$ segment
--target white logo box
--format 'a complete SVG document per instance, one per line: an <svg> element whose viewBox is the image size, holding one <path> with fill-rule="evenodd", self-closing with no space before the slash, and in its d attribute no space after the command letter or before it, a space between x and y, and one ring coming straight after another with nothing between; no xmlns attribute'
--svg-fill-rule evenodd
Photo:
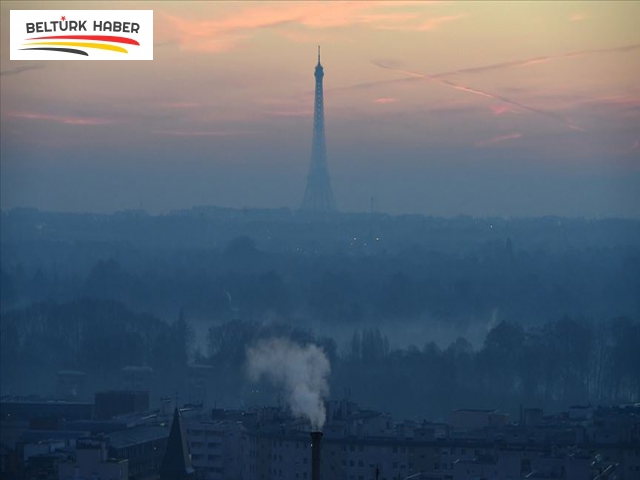
<svg viewBox="0 0 640 480"><path fill-rule="evenodd" d="M153 10L10 10L10 60L153 60Z"/></svg>

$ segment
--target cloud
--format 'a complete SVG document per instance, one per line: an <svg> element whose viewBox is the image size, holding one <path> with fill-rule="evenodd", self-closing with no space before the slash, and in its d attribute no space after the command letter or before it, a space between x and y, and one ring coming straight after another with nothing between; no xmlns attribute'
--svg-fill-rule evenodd
<svg viewBox="0 0 640 480"><path fill-rule="evenodd" d="M467 15L459 14L457 15L446 15L435 17L422 21L418 24L410 24L404 23L393 25L381 25L376 27L377 29L384 30L416 31L432 31L438 28L442 24L451 22L465 17Z"/></svg>
<svg viewBox="0 0 640 480"><path fill-rule="evenodd" d="M276 110L267 112L267 116L268 115L279 117L308 117L313 115L313 110L309 109L300 109L298 110Z"/></svg>
<svg viewBox="0 0 640 480"><path fill-rule="evenodd" d="M506 113L514 113L518 112L517 108L514 108L514 106L507 104L499 104L497 105L491 105L490 107L493 114L497 116L502 115Z"/></svg>
<svg viewBox="0 0 640 480"><path fill-rule="evenodd" d="M273 29L293 41L306 42L312 40L307 31L327 29L335 29L353 26L358 26L376 29L390 29L428 31L437 28L440 24L461 18L461 15L444 15L430 18L426 16L424 6L430 3L382 2L283 2L272 4L246 4L230 13L216 15L214 20L203 20L201 11L199 18L189 18L163 12L159 17L166 23L158 29L160 35L165 30L170 31L182 48L194 51L217 53L232 50L251 38L260 30ZM418 7L414 12L406 12L407 5ZM388 11L403 7L404 11Z"/></svg>
<svg viewBox="0 0 640 480"><path fill-rule="evenodd" d="M334 32L322 35L315 31L311 32L297 28L293 29L289 28L282 28L278 30L278 34L293 43L311 43L315 45L318 44L339 43L343 43L354 40L350 37L345 35L339 35Z"/></svg>
<svg viewBox="0 0 640 480"><path fill-rule="evenodd" d="M153 45L154 48L160 48L177 44L177 41L173 39L169 40L168 40L156 42Z"/></svg>
<svg viewBox="0 0 640 480"><path fill-rule="evenodd" d="M170 24L181 47L188 50L216 53L228 51L236 47L243 41L248 39L260 29L270 28L291 23L300 22L313 11L318 11L317 5L301 4L284 4L276 7L255 6L247 8L236 9L233 13L211 20L191 19L165 13L161 17Z"/></svg>
<svg viewBox="0 0 640 480"><path fill-rule="evenodd" d="M481 148L493 145L507 141L521 138L523 134L517 133L511 133L513 134L502 135L493 137L487 140L476 142L474 146Z"/></svg>
<svg viewBox="0 0 640 480"><path fill-rule="evenodd" d="M408 21L414 20L417 16L415 13L411 14L407 13L384 13L380 14L369 14L361 15L359 19L359 23L368 23L375 24L381 22L392 22L402 23Z"/></svg>
<svg viewBox="0 0 640 480"><path fill-rule="evenodd" d="M502 102L539 115L563 124L572 129L582 131L582 128L554 113L531 107L515 101L503 96L474 88L465 86L455 82L433 75L422 74L417 72L392 68L384 65L373 62L379 67L413 77L447 86L453 89L467 93L497 100Z"/></svg>
<svg viewBox="0 0 640 480"><path fill-rule="evenodd" d="M626 117L636 117L640 116L640 98L636 96L626 95L615 95L609 96L592 98L581 101L578 102L578 106L583 106L588 108L601 114L613 114L619 118Z"/></svg>
<svg viewBox="0 0 640 480"><path fill-rule="evenodd" d="M161 103L157 104L158 107L172 109L188 109L198 107L200 106L200 103L192 102L168 102L164 103Z"/></svg>
<svg viewBox="0 0 640 480"><path fill-rule="evenodd" d="M617 47L569 52L563 54L546 56L542 56L506 62L503 62L476 67L466 68L444 72L433 74L434 77L445 77L462 74L471 74L484 73L490 71L518 67L528 66L536 64L543 63L553 60L576 57L595 54L629 52L640 48L640 44L633 44Z"/></svg>
<svg viewBox="0 0 640 480"><path fill-rule="evenodd" d="M419 31L431 31L435 29L444 23L448 23L465 17L467 15L460 14L456 15L443 16L432 18L422 23L418 28Z"/></svg>
<svg viewBox="0 0 640 480"><path fill-rule="evenodd" d="M626 148L622 148L614 149L611 153L627 155L632 154L634 157L636 154L636 152L640 151L640 143L639 141L635 141L630 147Z"/></svg>
<svg viewBox="0 0 640 480"><path fill-rule="evenodd" d="M18 66L8 70L0 71L0 76L4 76L15 75L25 72L34 70L38 70L44 68L44 65L39 65L33 64L35 65L28 65Z"/></svg>
<svg viewBox="0 0 640 480"><path fill-rule="evenodd" d="M480 74L497 70L519 67L524 67L559 59L570 58L595 54L616 53L624 53L634 51L640 48L640 44L632 44L618 47L577 51L562 54L553 56L543 56L485 65L476 67L465 68L436 73L429 76L433 78L444 78L464 74ZM421 80L421 77L412 76L404 78L365 82L347 86L330 89L327 91L344 91L375 88L384 85L411 83ZM381 59L377 60L373 59L372 63L389 69L402 67L402 61L395 59ZM516 87L509 87L510 91L517 93L521 90Z"/></svg>
<svg viewBox="0 0 640 480"><path fill-rule="evenodd" d="M7 112L8 117L32 120L46 121L69 125L106 125L116 123L116 121L104 118L90 117L79 117L67 116L53 115L41 113L25 112Z"/></svg>
<svg viewBox="0 0 640 480"><path fill-rule="evenodd" d="M478 105L468 104L452 103L454 104L446 104L430 108L424 111L433 114L473 114L479 110Z"/></svg>
<svg viewBox="0 0 640 480"><path fill-rule="evenodd" d="M628 95L612 95L610 96L600 97L591 99L587 99L584 103L596 105L607 106L635 107L640 107L640 98Z"/></svg>
<svg viewBox="0 0 640 480"><path fill-rule="evenodd" d="M174 136L195 137L225 137L243 135L249 132L237 131L200 131L178 130L156 130L151 133L158 135Z"/></svg>
<svg viewBox="0 0 640 480"><path fill-rule="evenodd" d="M360 83L342 87L337 87L325 89L325 93L330 92L336 92L356 90L364 90L374 88L385 85L394 85L399 84L412 83L416 82L421 79L413 77L409 77L407 78L400 78L384 80L365 82ZM384 62L380 62L374 61L373 64L379 64L377 63L388 65Z"/></svg>
<svg viewBox="0 0 640 480"><path fill-rule="evenodd" d="M565 109L582 109L592 115L613 114L619 116L631 116L640 114L640 97L635 94L623 93L615 95L595 96L595 97L582 94L550 93L541 93L529 95L529 98L533 99L538 103L553 105L553 108L559 111Z"/></svg>
<svg viewBox="0 0 640 480"><path fill-rule="evenodd" d="M573 13L569 18L570 21L573 22L582 21L590 17L582 13Z"/></svg>
<svg viewBox="0 0 640 480"><path fill-rule="evenodd" d="M383 98L378 98L373 100L373 103L378 104L385 105L383 104L388 104L396 102L397 98L385 97Z"/></svg>
<svg viewBox="0 0 640 480"><path fill-rule="evenodd" d="M396 68L403 68L405 65L403 61L399 59L395 58L377 58L379 59L375 59L372 61Z"/></svg>

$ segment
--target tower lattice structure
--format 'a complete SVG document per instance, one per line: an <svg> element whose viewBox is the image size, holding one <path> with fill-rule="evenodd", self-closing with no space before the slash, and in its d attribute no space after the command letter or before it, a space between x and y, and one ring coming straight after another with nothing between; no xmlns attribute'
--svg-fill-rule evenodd
<svg viewBox="0 0 640 480"><path fill-rule="evenodd" d="M323 90L324 69L320 61L320 47L318 47L318 62L315 68L315 91L313 131L311 156L306 188L302 205L303 210L319 212L328 212L335 211L336 207L328 167L326 147Z"/></svg>

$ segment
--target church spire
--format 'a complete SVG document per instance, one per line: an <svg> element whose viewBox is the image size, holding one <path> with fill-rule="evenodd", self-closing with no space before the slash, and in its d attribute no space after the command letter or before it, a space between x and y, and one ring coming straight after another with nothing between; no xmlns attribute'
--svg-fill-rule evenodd
<svg viewBox="0 0 640 480"><path fill-rule="evenodd" d="M177 406L174 411L173 419L165 453L159 473L161 480L188 480L194 478L194 470L191 463L191 458L188 451L185 432Z"/></svg>

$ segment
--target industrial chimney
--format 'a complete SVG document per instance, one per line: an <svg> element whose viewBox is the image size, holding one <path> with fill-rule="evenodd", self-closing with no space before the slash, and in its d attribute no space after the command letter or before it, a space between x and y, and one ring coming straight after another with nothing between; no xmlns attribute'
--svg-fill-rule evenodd
<svg viewBox="0 0 640 480"><path fill-rule="evenodd" d="M310 435L312 443L311 448L312 448L311 471L311 480L321 480L321 441L323 434L321 431L312 431Z"/></svg>

